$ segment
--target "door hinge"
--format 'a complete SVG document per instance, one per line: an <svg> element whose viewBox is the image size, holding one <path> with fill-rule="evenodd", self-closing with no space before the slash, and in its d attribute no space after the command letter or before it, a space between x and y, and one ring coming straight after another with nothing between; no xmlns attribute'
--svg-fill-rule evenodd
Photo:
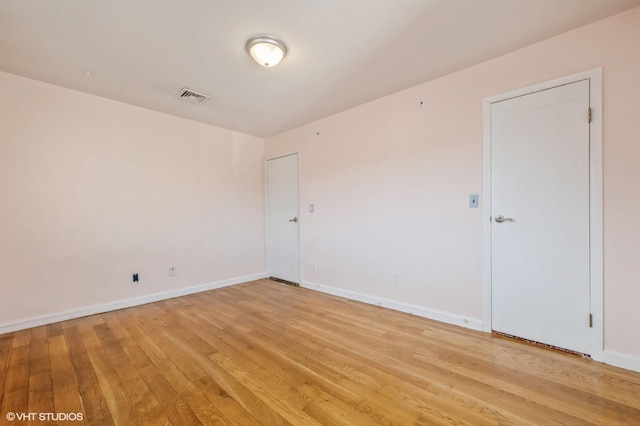
<svg viewBox="0 0 640 426"><path fill-rule="evenodd" d="M589 327L592 328L593 328L593 314L589 314Z"/></svg>
<svg viewBox="0 0 640 426"><path fill-rule="evenodd" d="M591 123L592 121L592 110L590 107L588 110L588 122Z"/></svg>

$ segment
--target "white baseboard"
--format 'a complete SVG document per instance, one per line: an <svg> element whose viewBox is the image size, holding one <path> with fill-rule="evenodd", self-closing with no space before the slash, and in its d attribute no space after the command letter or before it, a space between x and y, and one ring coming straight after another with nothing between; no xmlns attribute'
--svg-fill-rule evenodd
<svg viewBox="0 0 640 426"><path fill-rule="evenodd" d="M607 364L618 367L637 372L640 372L640 357L628 355L610 351L605 350L603 356L603 361Z"/></svg>
<svg viewBox="0 0 640 426"><path fill-rule="evenodd" d="M0 334L3 334L44 325L91 315L112 311L178 297L248 282L268 277L266 273L252 275L234 278L201 285L193 286L139 297L80 308L21 320L17 321L0 324Z"/></svg>
<svg viewBox="0 0 640 426"><path fill-rule="evenodd" d="M476 319L472 319L457 315L392 300L327 286L304 281L299 286L309 289L365 303L379 306L411 314L430 319L467 328L479 331L483 331L483 322Z"/></svg>

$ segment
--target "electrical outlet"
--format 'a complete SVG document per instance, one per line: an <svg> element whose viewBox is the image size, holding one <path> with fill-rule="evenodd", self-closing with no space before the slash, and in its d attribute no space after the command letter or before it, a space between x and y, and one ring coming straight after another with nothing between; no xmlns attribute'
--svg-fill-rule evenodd
<svg viewBox="0 0 640 426"><path fill-rule="evenodd" d="M169 276L176 276L176 268L174 267L170 267L169 270Z"/></svg>
<svg viewBox="0 0 640 426"><path fill-rule="evenodd" d="M316 272L317 267L315 262L312 262L311 265L311 272Z"/></svg>
<svg viewBox="0 0 640 426"><path fill-rule="evenodd" d="M394 283L397 284L401 284L402 278L400 273L398 272L397 271L394 275Z"/></svg>

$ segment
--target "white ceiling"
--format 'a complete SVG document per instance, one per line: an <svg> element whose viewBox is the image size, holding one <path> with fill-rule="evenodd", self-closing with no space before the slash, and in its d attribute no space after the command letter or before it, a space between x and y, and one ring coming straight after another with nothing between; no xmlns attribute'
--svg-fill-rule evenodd
<svg viewBox="0 0 640 426"><path fill-rule="evenodd" d="M639 0L169 0L0 0L0 70L260 137L266 137L489 59L586 24L640 5ZM246 39L258 33L275 34L287 44L289 51L282 64L266 70L254 63L244 49ZM174 95L184 86L213 96L206 104L196 105L175 99Z"/></svg>

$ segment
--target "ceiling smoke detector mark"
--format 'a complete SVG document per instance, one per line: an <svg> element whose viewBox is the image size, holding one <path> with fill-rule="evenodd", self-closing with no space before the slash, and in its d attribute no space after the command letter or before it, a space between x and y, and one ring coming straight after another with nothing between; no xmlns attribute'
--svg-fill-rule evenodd
<svg viewBox="0 0 640 426"><path fill-rule="evenodd" d="M208 100L210 96L193 90L186 88L182 88L174 97L193 103L198 104L202 104Z"/></svg>

